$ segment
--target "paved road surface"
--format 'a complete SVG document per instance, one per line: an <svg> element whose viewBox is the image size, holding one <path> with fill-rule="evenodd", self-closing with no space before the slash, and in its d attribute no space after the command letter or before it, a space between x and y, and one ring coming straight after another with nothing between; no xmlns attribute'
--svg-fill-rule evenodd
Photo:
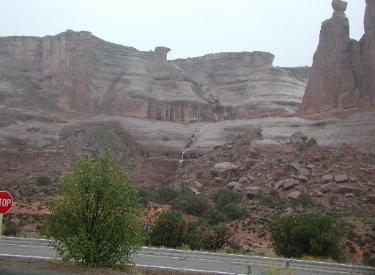
<svg viewBox="0 0 375 275"><path fill-rule="evenodd" d="M338 274L345 275L375 275L375 269L371 268L338 264L330 264L326 263L276 258L258 257L239 255L211 253L168 249L151 248L145 247L134 257L134 262L139 266L160 268L211 273L218 274L249 274L249 266L251 269L251 274L262 275L266 270L272 266L278 266L284 268L288 265L292 268L294 275L310 275L325 274L334 275ZM13 256L45 259L57 257L54 251L49 245L51 241L35 239L19 238L0 237L0 256Z"/></svg>

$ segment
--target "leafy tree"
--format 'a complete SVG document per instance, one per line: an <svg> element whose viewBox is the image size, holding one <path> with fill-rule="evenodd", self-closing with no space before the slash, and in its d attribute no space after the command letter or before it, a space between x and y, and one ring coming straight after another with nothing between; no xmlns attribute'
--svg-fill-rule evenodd
<svg viewBox="0 0 375 275"><path fill-rule="evenodd" d="M88 156L84 158L76 164L71 175L66 177L63 182L61 194L52 202L51 213L46 223L46 234L54 239L53 245L59 256L66 260L72 259L85 265L95 267L101 266L108 267L120 266L129 262L130 255L141 247L143 239L142 230L142 210L139 203L139 198L136 190L131 184L127 171L106 151L94 159Z"/></svg>
<svg viewBox="0 0 375 275"><path fill-rule="evenodd" d="M155 246L163 246L173 248L181 247L184 241L185 235L185 226L186 224L180 212L171 211L167 211L162 213L157 220L153 226L151 231L150 238L150 243Z"/></svg>
<svg viewBox="0 0 375 275"><path fill-rule="evenodd" d="M271 225L271 231L274 247L277 254L289 257L302 257L303 255L318 256L331 257L336 260L340 259L341 253L339 244L340 242L340 233L335 225L333 220L330 216L323 214L303 213L305 214L296 214L285 216L275 217Z"/></svg>

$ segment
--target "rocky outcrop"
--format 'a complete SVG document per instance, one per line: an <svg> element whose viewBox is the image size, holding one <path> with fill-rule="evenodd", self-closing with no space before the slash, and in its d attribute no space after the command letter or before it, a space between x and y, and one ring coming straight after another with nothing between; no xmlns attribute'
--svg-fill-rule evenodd
<svg viewBox="0 0 375 275"><path fill-rule="evenodd" d="M3 67L10 67L19 66L24 72L25 66L29 66L29 71L33 73L37 72L41 75L37 86L32 89L34 93L43 94L44 99L53 103L63 111L127 116L186 122L195 121L214 120L214 106L195 92L197 85L187 79L183 71L171 62L167 61L167 53L171 50L165 47L156 47L154 51L142 52L130 47L113 44L102 40L87 32L78 32L68 31L55 36L37 37L10 37L0 38L0 58L5 62ZM19 79L13 74L9 76L5 69L1 79L11 79L19 83ZM16 101L8 98L7 105L16 106Z"/></svg>
<svg viewBox="0 0 375 275"><path fill-rule="evenodd" d="M264 52L220 53L182 60L168 61L167 56L170 49L162 46L156 47L154 51L145 52L104 41L88 32L67 31L54 36L38 37L4 37L0 39L0 103L12 107L20 106L20 102L30 102L30 97L38 108L45 108L47 102L50 108L66 112L74 112L113 115L183 122L212 121L266 116L278 114L289 114L294 112L301 100L306 83L304 76L305 69L295 68L278 68L272 66L274 55ZM21 90L19 86L21 77L28 83ZM17 74L8 72L10 67L18 69ZM9 88L10 83L15 87Z"/></svg>
<svg viewBox="0 0 375 275"><path fill-rule="evenodd" d="M340 0L332 0L332 6L334 10L332 17L323 22L320 34L320 39L318 47L314 57L313 64L309 80L303 100L298 112L300 114L306 114L323 112L327 111L366 107L375 105L375 82L374 78L375 70L375 0L367 0L365 20L365 34L359 42L350 39L349 34L349 24L348 19L345 15L347 3Z"/></svg>
<svg viewBox="0 0 375 275"><path fill-rule="evenodd" d="M219 102L221 106L227 107L221 113L222 117L226 119L241 118L250 118L266 116L282 115L294 113L301 101L307 81L306 72L310 68L287 68L275 67L272 65L274 58L272 54L265 52L249 52L231 53L225 53L211 54L200 57L184 59L179 59L174 61L185 73L186 75L199 85L201 94L207 99Z"/></svg>

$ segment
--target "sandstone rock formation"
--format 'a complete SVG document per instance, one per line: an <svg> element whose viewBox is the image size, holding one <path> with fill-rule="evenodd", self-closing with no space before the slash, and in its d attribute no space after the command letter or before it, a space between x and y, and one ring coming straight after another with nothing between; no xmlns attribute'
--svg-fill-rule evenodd
<svg viewBox="0 0 375 275"><path fill-rule="evenodd" d="M211 54L200 57L175 60L176 64L201 87L201 92L205 98L219 102L221 106L227 107L220 115L226 118L249 118L280 115L293 113L297 108L300 103L306 85L308 68L285 68L275 67L272 65L274 58L272 54L264 52L243 52L239 53L227 53Z"/></svg>
<svg viewBox="0 0 375 275"><path fill-rule="evenodd" d="M359 42L350 39L349 34L349 24L348 19L345 15L347 3L340 0L333 0L332 5L334 11L331 18L323 22L320 34L320 38L319 45L315 54L309 80L303 100L298 112L300 114L306 114L345 109L366 107L375 105L375 82L374 78L375 72L375 0L367 0L365 19L365 34Z"/></svg>
<svg viewBox="0 0 375 275"><path fill-rule="evenodd" d="M213 120L213 109L210 104L194 92L195 85L187 80L183 72L174 64L167 61L168 48L162 47L157 47L154 52L142 52L132 48L106 42L94 36L88 32L76 32L68 31L55 36L47 36L42 38L32 37L10 37L0 38L0 55L4 65L16 67L17 61L22 69L27 65L30 72L39 74L39 84L32 89L37 93L43 94L43 98L58 107L60 111L110 114L115 115L177 121L194 121ZM12 107L16 104L10 96L7 101ZM12 78L4 72L2 80Z"/></svg>
<svg viewBox="0 0 375 275"><path fill-rule="evenodd" d="M167 55L170 49L165 47L156 47L154 51L144 52L132 48L106 42L85 31L79 32L68 31L55 36L37 37L8 37L0 38L0 69L2 73L0 83L4 88L0 92L0 103L9 106L19 106L20 101L29 102L31 96L39 108L49 107L63 112L75 112L124 116L181 122L214 121L225 119L266 116L272 114L289 114L294 112L302 97L307 80L305 76L306 68L277 68L272 66L273 55L263 52L223 53L185 60L167 61ZM13 67L17 74L9 73L8 67ZM11 92L2 92L12 85ZM22 77L24 87L19 88Z"/></svg>

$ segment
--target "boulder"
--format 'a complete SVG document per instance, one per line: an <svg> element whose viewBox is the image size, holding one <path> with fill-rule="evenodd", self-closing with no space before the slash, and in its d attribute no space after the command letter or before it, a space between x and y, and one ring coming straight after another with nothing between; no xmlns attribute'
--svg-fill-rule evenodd
<svg viewBox="0 0 375 275"><path fill-rule="evenodd" d="M313 170L315 167L315 165L311 164L310 164L306 166L309 170Z"/></svg>
<svg viewBox="0 0 375 275"><path fill-rule="evenodd" d="M298 182L294 179L284 179L286 180L281 180L275 183L274 185L274 189L279 190L277 189L284 188L282 189L287 190L298 184Z"/></svg>
<svg viewBox="0 0 375 275"><path fill-rule="evenodd" d="M221 183L223 181L222 177L214 177L214 181L218 183Z"/></svg>
<svg viewBox="0 0 375 275"><path fill-rule="evenodd" d="M349 177L345 175L335 175L334 177L334 181L337 183L344 183L349 181Z"/></svg>
<svg viewBox="0 0 375 275"><path fill-rule="evenodd" d="M308 169L304 168L300 168L298 171L298 172L301 176L308 177L309 177L310 173L310 171Z"/></svg>
<svg viewBox="0 0 375 275"><path fill-rule="evenodd" d="M244 184L248 183L249 182L249 178L245 176L243 178L242 176L239 180L239 183Z"/></svg>
<svg viewBox="0 0 375 275"><path fill-rule="evenodd" d="M290 189L299 183L296 180L292 179L288 179L283 182L283 186L284 190L286 190Z"/></svg>
<svg viewBox="0 0 375 275"><path fill-rule="evenodd" d="M326 183L334 181L333 180L333 175L324 175L323 177L322 175L321 181L322 183Z"/></svg>
<svg viewBox="0 0 375 275"><path fill-rule="evenodd" d="M319 188L320 192L325 193L326 193L332 190L332 185L333 187L332 183L327 183L323 185Z"/></svg>
<svg viewBox="0 0 375 275"><path fill-rule="evenodd" d="M229 173L233 171L238 170L239 166L237 165L235 165L229 162L221 162L223 163L219 163L215 164L212 170L214 172L218 174L218 175L228 173L229 171Z"/></svg>
<svg viewBox="0 0 375 275"><path fill-rule="evenodd" d="M288 194L288 198L295 200L299 198L301 194L301 192L299 191L295 191L293 192L292 192Z"/></svg>
<svg viewBox="0 0 375 275"><path fill-rule="evenodd" d="M241 183L233 181L231 183L230 181L227 185L227 189L228 188L235 191L240 191L242 187Z"/></svg>
<svg viewBox="0 0 375 275"><path fill-rule="evenodd" d="M301 165L299 163L293 162L289 164L291 165L290 166L296 170L297 172L301 167Z"/></svg>
<svg viewBox="0 0 375 275"><path fill-rule="evenodd" d="M197 189L200 190L203 188L203 184L197 181L194 183L194 184Z"/></svg>
<svg viewBox="0 0 375 275"><path fill-rule="evenodd" d="M199 195L200 193L200 192L197 188L193 187L189 187L189 188L192 192L194 195Z"/></svg>
<svg viewBox="0 0 375 275"><path fill-rule="evenodd" d="M249 187L247 188L246 189L246 195L248 199L253 199L258 196L262 193L262 189L258 187Z"/></svg>
<svg viewBox="0 0 375 275"><path fill-rule="evenodd" d="M372 204L375 204L375 194L370 194L372 195L368 195L367 199L367 203L368 202Z"/></svg>
<svg viewBox="0 0 375 275"><path fill-rule="evenodd" d="M351 193L357 196L361 196L364 193L362 189L354 187L348 186L340 186L337 191L338 193L343 194Z"/></svg>
<svg viewBox="0 0 375 275"><path fill-rule="evenodd" d="M307 182L309 180L308 177L301 175L298 177L298 181L299 180L303 182Z"/></svg>
<svg viewBox="0 0 375 275"><path fill-rule="evenodd" d="M316 189L313 193L314 196L317 197L323 197L324 195L321 191L317 190Z"/></svg>

